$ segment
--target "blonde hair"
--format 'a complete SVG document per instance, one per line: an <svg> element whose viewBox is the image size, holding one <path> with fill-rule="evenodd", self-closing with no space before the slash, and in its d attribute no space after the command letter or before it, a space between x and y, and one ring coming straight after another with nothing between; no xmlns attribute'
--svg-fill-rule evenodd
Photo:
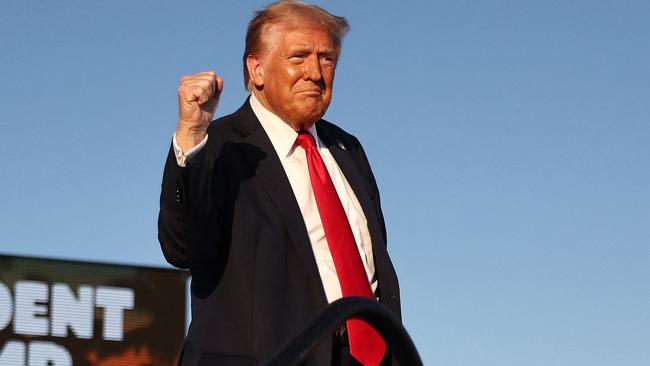
<svg viewBox="0 0 650 366"><path fill-rule="evenodd" d="M327 29L332 37L336 51L340 51L342 40L349 29L348 21L343 17L336 16L317 6L298 1L290 0L281 0L270 4L265 8L257 12L248 25L243 60L244 85L247 90L251 90L250 81L247 64L247 57L252 54L258 53L263 42L262 37L264 32L270 24L288 24L295 23L299 21L307 21L321 24L326 29Z"/></svg>

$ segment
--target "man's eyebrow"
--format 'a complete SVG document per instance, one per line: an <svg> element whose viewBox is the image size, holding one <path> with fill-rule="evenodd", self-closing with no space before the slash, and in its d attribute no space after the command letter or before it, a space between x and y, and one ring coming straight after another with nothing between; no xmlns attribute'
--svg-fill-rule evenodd
<svg viewBox="0 0 650 366"><path fill-rule="evenodd" d="M309 47L305 46L294 46L289 49L289 53L299 53L306 52L310 52L313 50Z"/></svg>
<svg viewBox="0 0 650 366"><path fill-rule="evenodd" d="M288 53L297 53L308 52L312 52L312 48L308 46L294 45L296 46L292 46L289 50ZM329 48L324 48L319 50L319 54L330 54L334 55L338 52L335 48L331 48L327 47Z"/></svg>

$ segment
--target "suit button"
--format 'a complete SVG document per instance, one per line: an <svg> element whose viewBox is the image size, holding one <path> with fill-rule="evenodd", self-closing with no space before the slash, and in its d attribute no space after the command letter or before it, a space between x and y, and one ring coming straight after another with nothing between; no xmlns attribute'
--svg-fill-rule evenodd
<svg viewBox="0 0 650 366"><path fill-rule="evenodd" d="M178 205L182 205L184 201L183 186L180 182L176 186L176 201Z"/></svg>

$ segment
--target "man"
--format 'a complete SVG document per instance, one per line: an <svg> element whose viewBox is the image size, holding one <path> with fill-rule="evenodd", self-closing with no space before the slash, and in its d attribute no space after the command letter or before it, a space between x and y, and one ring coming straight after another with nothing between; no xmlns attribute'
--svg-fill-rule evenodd
<svg viewBox="0 0 650 366"><path fill-rule="evenodd" d="M400 306L397 278L387 252L385 229L376 183L364 152L357 139L322 118L330 103L336 64L340 53L341 40L348 28L347 21L315 6L292 1L280 1L259 12L249 24L243 61L245 85L252 95L237 112L210 123L224 85L222 79L211 70L183 77L179 89L179 119L163 177L159 223L159 239L166 258L173 265L191 270L192 277L192 322L184 346L181 365L254 365L267 359L298 334L313 317L329 303L344 296L364 296L377 299L399 316ZM314 354L312 363L319 365L367 365L390 364L392 359L381 336L365 323L354 320L332 338L321 344Z"/></svg>

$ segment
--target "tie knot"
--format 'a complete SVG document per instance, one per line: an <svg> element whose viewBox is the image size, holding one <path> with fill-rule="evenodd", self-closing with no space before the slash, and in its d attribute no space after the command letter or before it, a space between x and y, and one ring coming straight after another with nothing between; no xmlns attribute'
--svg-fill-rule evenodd
<svg viewBox="0 0 650 366"><path fill-rule="evenodd" d="M298 137L297 135L296 143L304 149L306 150L309 148L315 148L315 141L313 136L307 131L302 130L298 132Z"/></svg>

